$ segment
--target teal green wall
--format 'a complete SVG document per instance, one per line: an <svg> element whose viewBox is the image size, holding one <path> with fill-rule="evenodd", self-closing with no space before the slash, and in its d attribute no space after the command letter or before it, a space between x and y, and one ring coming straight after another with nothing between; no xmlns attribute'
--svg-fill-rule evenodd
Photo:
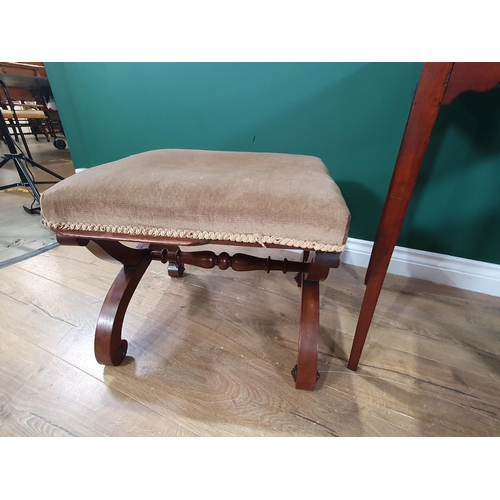
<svg viewBox="0 0 500 500"><path fill-rule="evenodd" d="M414 92L422 67L422 63L45 63L64 126L75 168L86 168L151 149L174 148L283 152L315 155L322 159L341 188L352 213L351 237L373 240ZM500 112L500 88L484 94L466 93L441 111L398 244L402 246L500 264Z"/></svg>

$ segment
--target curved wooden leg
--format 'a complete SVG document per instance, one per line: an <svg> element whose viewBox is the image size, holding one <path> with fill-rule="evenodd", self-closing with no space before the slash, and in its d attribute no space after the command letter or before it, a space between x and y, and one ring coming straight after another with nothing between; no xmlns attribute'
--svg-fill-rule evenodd
<svg viewBox="0 0 500 500"><path fill-rule="evenodd" d="M124 318L128 305L137 286L151 261L150 258L144 257L137 266L123 266L108 292L101 309L96 329L94 346L96 359L100 364L117 366L122 362L125 357L128 345L126 340L121 340L121 332Z"/></svg>
<svg viewBox="0 0 500 500"><path fill-rule="evenodd" d="M313 391L319 376L317 369L318 357L319 321L319 282L302 280L302 295L301 316L299 336L298 359L297 364L292 371L292 375L295 380L297 389L309 390Z"/></svg>

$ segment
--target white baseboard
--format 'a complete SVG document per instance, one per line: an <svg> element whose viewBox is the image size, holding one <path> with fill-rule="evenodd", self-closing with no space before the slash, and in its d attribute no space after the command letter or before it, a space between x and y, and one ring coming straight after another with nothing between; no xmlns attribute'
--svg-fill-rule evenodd
<svg viewBox="0 0 500 500"><path fill-rule="evenodd" d="M495 296L500 296L500 265L488 263L396 246L389 267L388 272L392 274L426 280L436 283ZM342 255L341 262L367 268L372 248L373 242L352 238L348 238L345 251Z"/></svg>

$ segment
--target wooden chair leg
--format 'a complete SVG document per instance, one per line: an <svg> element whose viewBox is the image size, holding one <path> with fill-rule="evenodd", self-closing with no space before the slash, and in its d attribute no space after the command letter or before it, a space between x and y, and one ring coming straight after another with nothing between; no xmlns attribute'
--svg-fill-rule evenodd
<svg viewBox="0 0 500 500"><path fill-rule="evenodd" d="M448 80L454 63L425 63L412 105L389 187L365 279L366 288L355 334L348 364L349 369L356 371L364 345L381 290L394 248L397 242L404 219L418 175L443 98Z"/></svg>
<svg viewBox="0 0 500 500"><path fill-rule="evenodd" d="M319 317L319 282L303 280L302 283L302 294L301 315L299 336L298 357L297 364L292 371L292 375L295 380L297 389L313 391L319 376L317 369L318 359Z"/></svg>
<svg viewBox="0 0 500 500"><path fill-rule="evenodd" d="M371 275L367 284L359 316L354 338L348 363L348 368L356 372L359 362L366 339L374 313L383 284L392 253L392 250L388 255L380 257L373 268L375 271Z"/></svg>
<svg viewBox="0 0 500 500"><path fill-rule="evenodd" d="M125 357L128 345L126 340L122 340L121 334L124 317L129 303L136 288L151 261L150 259L145 258L136 266L123 266L113 283L105 299L98 319L95 336L95 342L94 346L96 359L100 364L117 366L122 362Z"/></svg>

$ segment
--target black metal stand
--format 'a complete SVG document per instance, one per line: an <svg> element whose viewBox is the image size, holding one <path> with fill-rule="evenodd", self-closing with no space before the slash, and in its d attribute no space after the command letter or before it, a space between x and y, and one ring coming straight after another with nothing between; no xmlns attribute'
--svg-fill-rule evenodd
<svg viewBox="0 0 500 500"><path fill-rule="evenodd" d="M11 136L4 118L0 119L0 131L9 149L10 153L3 155L0 164L0 169L11 160L14 162L17 171L20 178L20 182L15 183L3 186L0 186L0 190L16 187L24 187L30 189L37 203L40 204L40 194L36 186L38 184L53 184L59 181L35 181L28 169L28 164L38 168L62 181L65 178L37 163L33 160L20 125L11 99L7 88L2 80L0 80L0 86L2 87L10 107L13 112L16 125L23 140L28 157L22 152L18 152L15 144ZM27 207L25 204L24 209L29 213L40 213L40 207Z"/></svg>

